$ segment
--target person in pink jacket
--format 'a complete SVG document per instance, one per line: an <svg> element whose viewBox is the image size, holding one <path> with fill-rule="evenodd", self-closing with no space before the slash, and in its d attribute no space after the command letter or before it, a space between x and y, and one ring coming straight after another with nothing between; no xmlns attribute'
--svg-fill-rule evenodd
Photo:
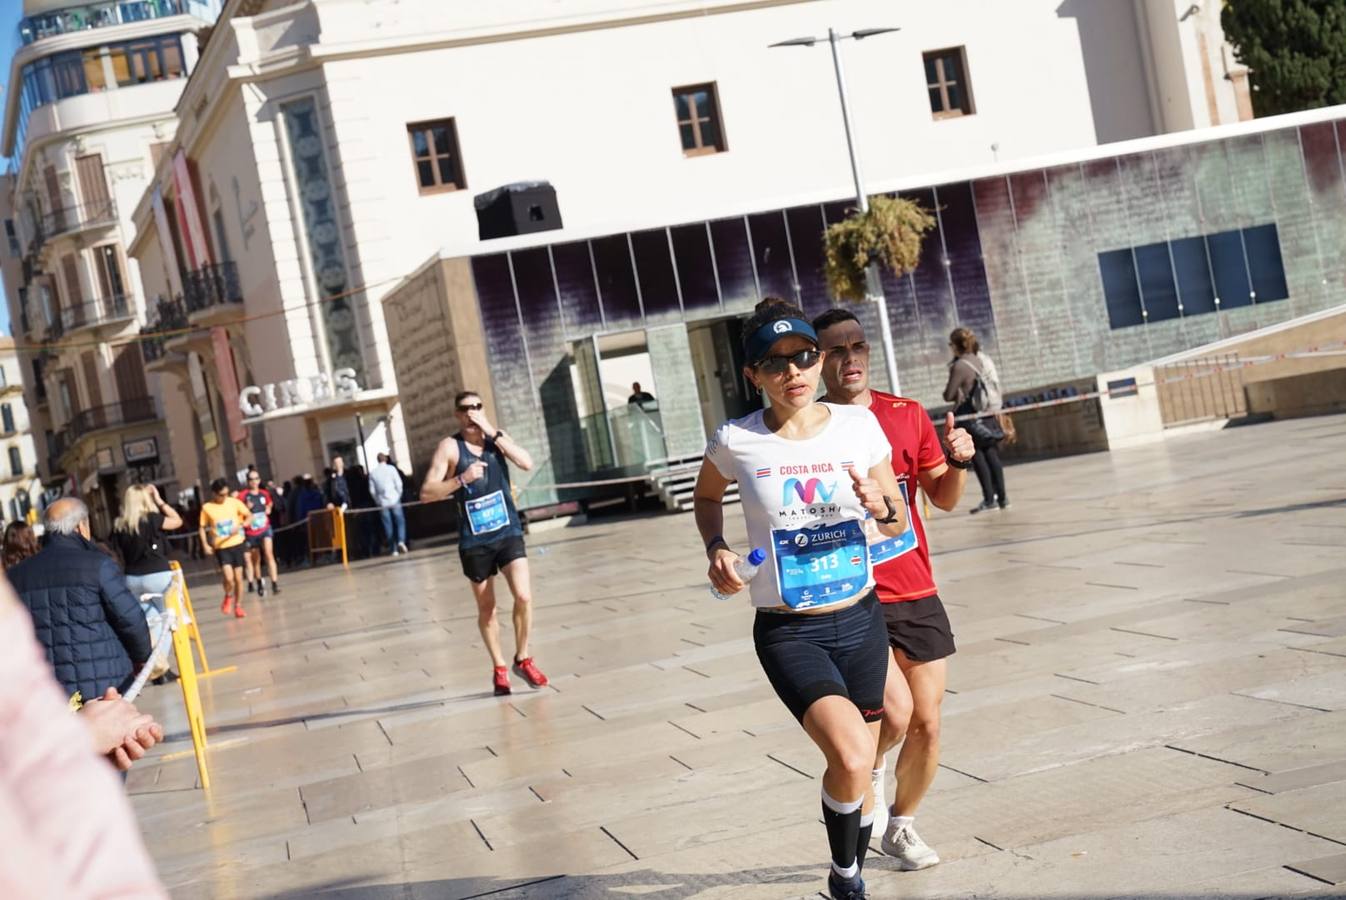
<svg viewBox="0 0 1346 900"><path fill-rule="evenodd" d="M120 768L126 768L158 727L126 701L109 697L90 704L79 714L72 714L35 638L31 623L7 582L0 578L0 720L6 739L0 742L0 896L10 900L93 900L97 898L168 898L142 842L137 822L107 755Z"/></svg>

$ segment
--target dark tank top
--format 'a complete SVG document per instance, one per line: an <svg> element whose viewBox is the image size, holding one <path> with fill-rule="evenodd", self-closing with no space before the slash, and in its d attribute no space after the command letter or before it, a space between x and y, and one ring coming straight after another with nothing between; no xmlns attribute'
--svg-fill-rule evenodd
<svg viewBox="0 0 1346 900"><path fill-rule="evenodd" d="M459 433L455 438L458 450L458 462L453 475L460 476L473 463L484 460L486 464L482 478L465 485L453 494L458 514L459 530L459 547L464 549L491 544L522 535L523 531L512 496L507 459L491 439L485 439L482 456L476 455Z"/></svg>

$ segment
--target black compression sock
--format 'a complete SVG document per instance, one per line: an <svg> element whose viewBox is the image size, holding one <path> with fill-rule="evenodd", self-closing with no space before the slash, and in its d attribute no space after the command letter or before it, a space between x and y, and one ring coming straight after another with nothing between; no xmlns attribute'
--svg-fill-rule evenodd
<svg viewBox="0 0 1346 900"><path fill-rule="evenodd" d="M872 834L874 815L872 809L870 813L862 815L856 845L856 864L859 870L863 870Z"/></svg>
<svg viewBox="0 0 1346 900"><path fill-rule="evenodd" d="M823 816L831 851L833 872L844 878L855 878L860 869L856 863L856 851L861 825L861 808L863 797L853 801L839 801L830 796L824 787L822 791L822 802Z"/></svg>

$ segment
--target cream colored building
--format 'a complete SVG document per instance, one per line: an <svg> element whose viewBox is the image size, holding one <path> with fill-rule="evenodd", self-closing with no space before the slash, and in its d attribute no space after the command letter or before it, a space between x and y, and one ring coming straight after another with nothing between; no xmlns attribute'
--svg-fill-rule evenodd
<svg viewBox="0 0 1346 900"><path fill-rule="evenodd" d="M1196 8L1173 0L973 0L897 5L881 0L665 0L568 0L564 3L325 0L228 0L178 105L179 128L134 212L134 255L148 296L165 300L148 328L150 368L163 376L163 399L180 472L192 469L203 479L255 461L276 478L316 469L338 451L358 463L361 425L366 458L386 447L409 460L382 297L432 256L465 257L526 245L529 239L480 240L472 195L511 182L544 178L556 188L564 228L546 237L559 242L644 226L741 214L802 199L847 194L850 175L828 48L768 48L771 42L840 30L899 25L902 31L844 44L861 165L873 181L955 171L1246 118L1246 86L1218 31L1218 3ZM180 273L202 262L228 268L242 307L190 309ZM418 399L431 430L452 428L450 382Z"/></svg>
<svg viewBox="0 0 1346 900"><path fill-rule="evenodd" d="M21 45L11 61L1 143L12 174L4 204L5 226L17 244L19 267L5 279L12 321L24 347L19 364L29 388L34 432L40 433L47 484L87 499L98 531L106 531L119 508L120 493L132 479L154 480L170 493L176 483L161 407L146 375L137 338L147 310L139 272L127 254L132 211L145 190L156 161L174 132L174 106L199 53L200 34L218 11L218 0L155 0L77 4L25 0L20 28Z"/></svg>
<svg viewBox="0 0 1346 900"><path fill-rule="evenodd" d="M13 338L0 337L0 518L5 522L28 519L31 511L40 511L45 505L35 443L31 431L31 424L25 402L18 355Z"/></svg>

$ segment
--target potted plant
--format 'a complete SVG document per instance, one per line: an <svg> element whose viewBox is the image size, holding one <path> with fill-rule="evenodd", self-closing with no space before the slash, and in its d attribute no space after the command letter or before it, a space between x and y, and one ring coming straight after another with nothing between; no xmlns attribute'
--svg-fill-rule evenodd
<svg viewBox="0 0 1346 900"><path fill-rule="evenodd" d="M935 225L935 218L915 201L879 195L871 198L868 212L863 214L854 209L846 219L826 227L824 234L824 273L832 294L841 299L858 301L866 298L865 270L871 262L883 265L899 276L912 270L918 265L923 237Z"/></svg>

